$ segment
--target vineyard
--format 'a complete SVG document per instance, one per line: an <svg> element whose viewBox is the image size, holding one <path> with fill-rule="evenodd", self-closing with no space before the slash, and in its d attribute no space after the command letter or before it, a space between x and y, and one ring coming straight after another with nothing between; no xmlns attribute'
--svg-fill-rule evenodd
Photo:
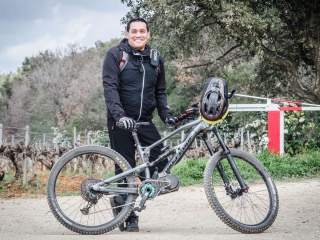
<svg viewBox="0 0 320 240"><path fill-rule="evenodd" d="M110 147L109 140L107 132L97 134L90 132L85 136L81 137L79 132L77 136L75 128L73 138L68 137L61 135L58 130L53 133L52 138L40 139L38 134L30 132L27 126L20 135L16 133L15 142L13 139L11 142L7 140L11 136L8 134L4 134L0 151L0 193L10 194L11 193L45 193L45 186L48 175L53 166L63 154L74 148L87 145L96 145ZM70 171L77 172L81 169L82 172L95 171L100 172L104 169L110 168L108 159L94 154L86 154L81 161L69 167ZM202 140L198 137L184 157L184 159L195 159L208 157L209 153ZM254 143L249 146L247 141L241 144L241 138L232 138L228 147L237 148L241 147L250 150L258 148ZM177 146L186 137L183 131L180 136L170 139L165 142L166 145ZM211 135L208 136L215 153L220 149L215 138ZM137 164L141 164L141 159L136 151L136 160ZM24 136L24 139L18 139L18 136ZM6 133L5 126L1 130ZM163 136L170 133L162 132ZM47 137L51 133L46 133Z"/></svg>

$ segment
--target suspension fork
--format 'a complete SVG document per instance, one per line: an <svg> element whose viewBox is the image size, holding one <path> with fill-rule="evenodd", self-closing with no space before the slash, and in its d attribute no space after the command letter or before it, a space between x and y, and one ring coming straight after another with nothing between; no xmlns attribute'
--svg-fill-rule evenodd
<svg viewBox="0 0 320 240"><path fill-rule="evenodd" d="M230 166L234 173L238 181L241 188L241 192L246 191L248 188L249 187L245 184L243 179L232 157L229 149L226 145L222 139L217 127L215 125L212 129L212 130L215 134L223 150L230 165ZM221 169L222 167L220 163Z"/></svg>
<svg viewBox="0 0 320 240"><path fill-rule="evenodd" d="M219 173L222 179L225 184L225 186L229 186L230 184L230 182L224 171L222 166L220 162L218 162L217 167ZM214 154L214 151L210 143L209 142L207 135L207 132L203 132L202 138L206 145L208 149L211 156Z"/></svg>

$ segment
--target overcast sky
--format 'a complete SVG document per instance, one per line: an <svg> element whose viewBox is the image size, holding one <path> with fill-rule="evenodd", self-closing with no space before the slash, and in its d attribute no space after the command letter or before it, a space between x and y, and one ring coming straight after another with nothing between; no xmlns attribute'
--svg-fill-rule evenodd
<svg viewBox="0 0 320 240"><path fill-rule="evenodd" d="M120 25L120 19L130 10L118 0L36 0L0 0L0 73L16 72L17 67L21 67L22 62L26 56L31 56L42 50L49 49L55 49L58 47L64 47L68 44L77 42L82 46L92 47L97 40L107 41L112 38L121 37L121 33L124 29L124 25Z"/></svg>

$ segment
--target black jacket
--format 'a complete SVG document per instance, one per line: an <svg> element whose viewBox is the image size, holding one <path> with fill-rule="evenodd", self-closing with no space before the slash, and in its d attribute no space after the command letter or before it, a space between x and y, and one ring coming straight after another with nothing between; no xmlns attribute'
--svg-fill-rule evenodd
<svg viewBox="0 0 320 240"><path fill-rule="evenodd" d="M156 74L155 68L149 64L149 53L150 47L146 46L144 51L136 51L129 46L127 39L123 39L118 46L113 47L108 50L105 56L102 74L104 91L104 95L107 107L107 117L112 118L118 121L121 117L126 116L131 117L136 120L144 121L148 121L152 119L152 114L155 108L157 108L160 118L164 121L166 117L172 115L170 110L167 105L167 97L165 93L165 76L163 59L161 54L159 58L160 62L160 70L158 74ZM125 68L120 73L120 69L119 65L122 57L122 51L120 47L126 51L129 55L130 59Z"/></svg>

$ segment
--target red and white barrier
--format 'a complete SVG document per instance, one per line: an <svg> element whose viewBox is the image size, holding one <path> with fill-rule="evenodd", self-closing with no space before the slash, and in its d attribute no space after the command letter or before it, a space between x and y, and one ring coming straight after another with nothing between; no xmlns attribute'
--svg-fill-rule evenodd
<svg viewBox="0 0 320 240"><path fill-rule="evenodd" d="M284 111L320 111L320 105L290 101L275 99L259 97L252 96L239 94L235 94L236 96L243 97L258 99L266 100L268 104L230 104L229 110L230 112L243 111L268 111L268 150L276 154L280 154L284 153ZM299 105L306 105L299 107L280 107L279 105L272 103L272 101L277 102L289 103ZM306 106L313 106L311 107L304 107Z"/></svg>

